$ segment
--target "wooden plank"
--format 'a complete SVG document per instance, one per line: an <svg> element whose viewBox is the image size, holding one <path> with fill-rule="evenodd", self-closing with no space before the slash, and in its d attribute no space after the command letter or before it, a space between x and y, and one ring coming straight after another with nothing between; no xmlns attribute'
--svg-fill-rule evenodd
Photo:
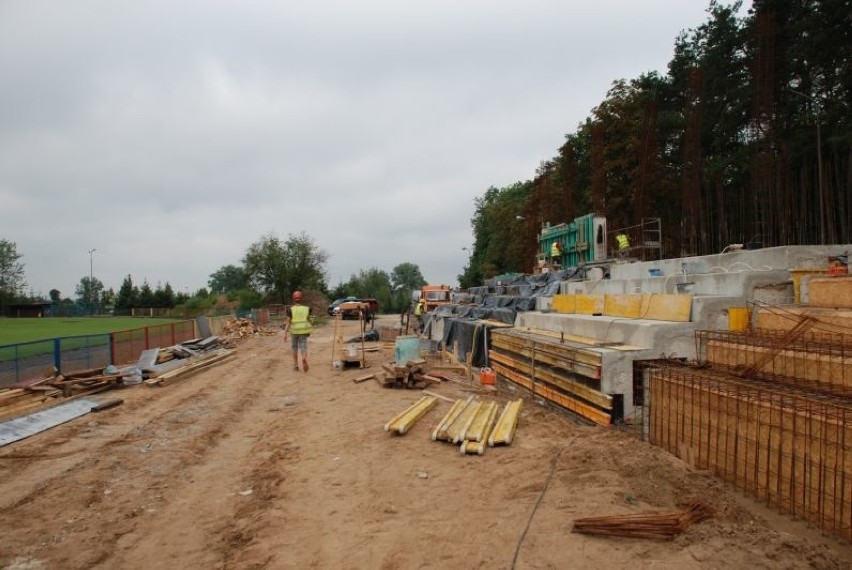
<svg viewBox="0 0 852 570"><path fill-rule="evenodd" d="M354 384L355 383L360 383L370 379L373 379L375 376L375 374L368 374L368 375L357 377L353 379Z"/></svg>
<svg viewBox="0 0 852 570"><path fill-rule="evenodd" d="M611 425L611 415L605 412L556 391L538 382L533 383L530 378L514 371L500 364L495 364L494 369L500 374L533 393L599 425Z"/></svg>
<svg viewBox="0 0 852 570"><path fill-rule="evenodd" d="M586 367L599 368L602 364L602 355L598 352L575 348L569 345L560 345L547 342L542 343L525 341L508 337L498 337L492 339L492 346L518 353L528 355L534 346L537 354L545 355L555 362L568 361L585 365ZM596 379L600 375L593 375L589 376Z"/></svg>
<svg viewBox="0 0 852 570"><path fill-rule="evenodd" d="M545 382L559 388L602 408L612 409L612 396L589 387L559 375L542 367L537 366L534 375L536 382ZM508 356L491 351L493 360L529 377L533 377L533 370L529 363L516 360Z"/></svg>

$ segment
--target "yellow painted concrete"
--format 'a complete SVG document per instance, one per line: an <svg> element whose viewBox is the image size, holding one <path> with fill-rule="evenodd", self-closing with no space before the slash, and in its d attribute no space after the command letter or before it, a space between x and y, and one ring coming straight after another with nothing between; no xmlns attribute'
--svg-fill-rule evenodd
<svg viewBox="0 0 852 570"><path fill-rule="evenodd" d="M650 294L645 296L646 298L641 318L666 321L679 322L690 322L693 295L688 294Z"/></svg>
<svg viewBox="0 0 852 570"><path fill-rule="evenodd" d="M575 310L576 314L592 315L597 314L603 314L605 301L605 295L596 295L576 294L575 304L576 302Z"/></svg>
<svg viewBox="0 0 852 570"><path fill-rule="evenodd" d="M608 294L604 296L604 309L603 314L607 316L625 318L640 318L642 309L643 294Z"/></svg>
<svg viewBox="0 0 852 570"><path fill-rule="evenodd" d="M570 295L553 295L552 300L551 308L554 312L561 313L572 314L576 312L576 295L572 294Z"/></svg>

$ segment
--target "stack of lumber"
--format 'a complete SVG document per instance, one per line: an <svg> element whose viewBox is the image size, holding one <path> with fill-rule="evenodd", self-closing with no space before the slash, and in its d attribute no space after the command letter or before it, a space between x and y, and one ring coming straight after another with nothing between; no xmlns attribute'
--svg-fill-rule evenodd
<svg viewBox="0 0 852 570"><path fill-rule="evenodd" d="M4 420L26 414L55 404L61 401L62 395L62 391L55 388L43 391L33 391L23 388L8 388L0 390L0 420Z"/></svg>
<svg viewBox="0 0 852 570"><path fill-rule="evenodd" d="M154 376L144 381L149 386L165 386L180 378L185 378L232 357L235 353L230 350L222 348L206 354L194 356L181 361L183 365L177 368Z"/></svg>
<svg viewBox="0 0 852 570"><path fill-rule="evenodd" d="M659 514L645 513L582 518L574 521L573 532L596 535L667 540L673 539L693 523L700 522L713 516L713 509L708 505L700 501L689 502L685 511Z"/></svg>
<svg viewBox="0 0 852 570"><path fill-rule="evenodd" d="M402 365L398 363L394 362L382 364L384 373L379 379L381 384L385 387L423 388L432 383L437 383L442 380L427 373L426 359L418 359L409 361Z"/></svg>

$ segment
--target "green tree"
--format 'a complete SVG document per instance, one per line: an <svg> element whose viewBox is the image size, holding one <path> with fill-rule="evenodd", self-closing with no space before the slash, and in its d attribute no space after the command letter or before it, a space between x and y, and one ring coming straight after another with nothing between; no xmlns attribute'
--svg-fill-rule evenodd
<svg viewBox="0 0 852 570"><path fill-rule="evenodd" d="M412 292L419 290L422 286L427 284L418 265L408 262L404 262L394 267L390 276L390 281L393 293L392 298L392 306L387 308L396 312L400 312L406 309L412 297Z"/></svg>
<svg viewBox="0 0 852 570"><path fill-rule="evenodd" d="M226 294L242 290L248 288L249 282L245 270L241 267L233 265L227 265L222 267L211 275L208 283L210 290L213 294Z"/></svg>
<svg viewBox="0 0 852 570"><path fill-rule="evenodd" d="M293 291L310 289L325 290L325 264L328 258L328 253L317 246L313 239L303 233L298 235L289 235L285 242L273 235L266 235L249 247L243 259L244 268L250 283L259 290L264 292L268 302L285 302Z"/></svg>
<svg viewBox="0 0 852 570"><path fill-rule="evenodd" d="M173 308L175 305L175 294L170 284L167 281L164 287L158 286L154 293L154 306L158 308Z"/></svg>
<svg viewBox="0 0 852 570"><path fill-rule="evenodd" d="M156 299L153 291L147 281L143 281L143 283L139 290L138 305L139 308L154 308L156 305Z"/></svg>
<svg viewBox="0 0 852 570"><path fill-rule="evenodd" d="M392 291L390 278L385 271L375 268L371 268L367 270L360 270L357 276L353 275L350 279L348 290L349 289L351 295L361 298L375 298L378 302L381 311L386 312L392 309L393 305L392 300Z"/></svg>
<svg viewBox="0 0 852 570"><path fill-rule="evenodd" d="M76 288L75 292L77 297L77 302L84 306L90 314L94 314L98 312L99 301L101 293L104 289L104 285L99 279L94 277L84 276L80 281Z"/></svg>
<svg viewBox="0 0 852 570"><path fill-rule="evenodd" d="M52 303L57 304L61 301L61 294L59 290L55 289L51 289L49 292L49 297Z"/></svg>
<svg viewBox="0 0 852 570"><path fill-rule="evenodd" d="M26 286L24 270L24 265L20 260L22 256L17 253L16 243L4 239L0 239L0 314L2 314L2 308L5 304L15 301Z"/></svg>
<svg viewBox="0 0 852 570"><path fill-rule="evenodd" d="M125 314L135 307L139 307L139 290L133 283L131 275L128 274L123 281L115 301L115 310Z"/></svg>

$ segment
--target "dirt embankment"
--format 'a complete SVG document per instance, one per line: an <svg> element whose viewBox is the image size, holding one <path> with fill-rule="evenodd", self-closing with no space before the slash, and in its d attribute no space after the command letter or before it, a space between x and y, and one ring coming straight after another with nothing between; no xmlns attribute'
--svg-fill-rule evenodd
<svg viewBox="0 0 852 570"><path fill-rule="evenodd" d="M332 368L330 325L312 335L310 373L292 371L282 336L261 336L241 344L234 359L163 388L132 387L109 395L124 398L123 406L76 420L0 450L0 565L5 568L223 568L602 568L850 568L851 547L744 498L713 477L618 430L579 426L557 413L526 400L513 445L487 450L484 456L462 456L455 446L431 441L430 430L451 405L443 401L404 436L392 436L381 429L386 421L420 397L419 391L382 389L376 382L352 382L393 359L392 348L367 355L369 370ZM675 509L680 501L700 497L718 510L715 518L692 526L672 541L593 537L570 532L574 518ZM447 382L430 389L453 399L471 395L463 382ZM347 321L345 335L357 333L358 323ZM495 397L501 404L514 396L500 391Z"/></svg>

